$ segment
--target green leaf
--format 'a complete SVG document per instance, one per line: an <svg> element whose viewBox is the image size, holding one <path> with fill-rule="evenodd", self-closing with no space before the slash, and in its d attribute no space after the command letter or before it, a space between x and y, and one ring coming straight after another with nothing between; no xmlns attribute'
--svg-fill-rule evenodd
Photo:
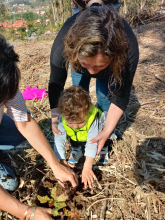
<svg viewBox="0 0 165 220"><path fill-rule="evenodd" d="M53 200L54 199L50 199L48 196L44 196L42 197L38 195L37 196L37 197L40 202L40 203L44 203L49 202L50 204Z"/></svg>
<svg viewBox="0 0 165 220"><path fill-rule="evenodd" d="M52 189L51 193L51 197L55 200L56 200L57 194L57 190L56 186Z"/></svg>
<svg viewBox="0 0 165 220"><path fill-rule="evenodd" d="M53 210L52 208L52 212L53 216L58 216L58 209L54 208Z"/></svg>
<svg viewBox="0 0 165 220"><path fill-rule="evenodd" d="M64 194L62 194L56 198L56 201L59 202L66 201L68 198L68 196Z"/></svg>
<svg viewBox="0 0 165 220"><path fill-rule="evenodd" d="M57 210L58 208L58 210L63 208L66 207L66 203L64 202L55 202L54 205Z"/></svg>

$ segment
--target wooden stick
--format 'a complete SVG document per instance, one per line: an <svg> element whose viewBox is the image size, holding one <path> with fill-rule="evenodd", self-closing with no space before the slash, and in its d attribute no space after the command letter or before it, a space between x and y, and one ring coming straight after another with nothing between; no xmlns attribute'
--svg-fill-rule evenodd
<svg viewBox="0 0 165 220"><path fill-rule="evenodd" d="M148 201L146 201L147 205L147 220L151 220L151 216L150 205L150 196L147 196L146 200Z"/></svg>
<svg viewBox="0 0 165 220"><path fill-rule="evenodd" d="M107 206L108 200L105 200L103 203L102 210L101 208L100 220L104 220L105 218L105 214ZM106 197L107 197L109 193L108 188L110 187L106 187L105 192L106 193L104 193Z"/></svg>
<svg viewBox="0 0 165 220"><path fill-rule="evenodd" d="M160 81L165 82L165 78L162 77L156 74L155 73L155 77L160 80Z"/></svg>

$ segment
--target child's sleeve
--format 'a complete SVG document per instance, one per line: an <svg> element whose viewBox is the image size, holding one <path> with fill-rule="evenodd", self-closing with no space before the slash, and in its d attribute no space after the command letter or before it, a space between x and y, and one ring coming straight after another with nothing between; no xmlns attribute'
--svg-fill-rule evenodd
<svg viewBox="0 0 165 220"><path fill-rule="evenodd" d="M95 143L90 144L89 142L94 138L98 136L98 118L96 117L91 126L89 130L88 131L87 136L87 140L85 150L85 154L83 155L93 158L95 158L97 151L97 147L98 143L97 142Z"/></svg>
<svg viewBox="0 0 165 220"><path fill-rule="evenodd" d="M65 159L65 152L66 136L66 132L63 126L62 120L61 116L59 119L58 130L62 131L61 132L61 135L55 134L54 143L54 152L56 155L58 159Z"/></svg>

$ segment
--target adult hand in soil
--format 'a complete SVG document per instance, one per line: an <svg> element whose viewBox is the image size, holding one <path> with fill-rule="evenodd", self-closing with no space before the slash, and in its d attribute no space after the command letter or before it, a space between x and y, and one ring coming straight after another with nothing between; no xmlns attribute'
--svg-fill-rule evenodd
<svg viewBox="0 0 165 220"><path fill-rule="evenodd" d="M37 207L36 208L34 216L34 219L32 220L53 220L51 211L53 211L49 208L45 208Z"/></svg>
<svg viewBox="0 0 165 220"><path fill-rule="evenodd" d="M61 135L61 133L58 129L58 127L59 117L56 117L52 118L52 131L54 135L56 134Z"/></svg>
<svg viewBox="0 0 165 220"><path fill-rule="evenodd" d="M95 179L97 182L97 178L92 170L92 169L87 168L83 168L82 175L82 183L84 183L84 187L86 190L89 185L89 188L93 188L93 183Z"/></svg>
<svg viewBox="0 0 165 220"><path fill-rule="evenodd" d="M74 173L74 171L70 169L69 168L68 166L59 164L57 168L56 166L56 171L55 169L54 174L59 183L62 187L65 187L65 182L69 181L71 184L73 188L77 187L78 183L78 177L76 173Z"/></svg>

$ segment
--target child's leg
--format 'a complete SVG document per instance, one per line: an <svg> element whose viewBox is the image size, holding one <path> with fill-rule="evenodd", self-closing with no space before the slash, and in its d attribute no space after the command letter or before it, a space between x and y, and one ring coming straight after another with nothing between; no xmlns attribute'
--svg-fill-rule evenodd
<svg viewBox="0 0 165 220"><path fill-rule="evenodd" d="M110 136L108 140L105 142L104 146L101 151L99 155L99 163L100 163L104 164L108 162L109 158L108 153L109 152L112 150L110 149L111 141L110 139L116 139L117 137L114 132L110 135ZM107 112L103 112L99 121L99 133L101 132L104 127L105 121L106 120Z"/></svg>
<svg viewBox="0 0 165 220"><path fill-rule="evenodd" d="M111 145L111 140L109 139L105 142L104 146L100 152L99 157L99 163L105 164L106 163L109 161L109 157L108 152L110 152L112 150Z"/></svg>
<svg viewBox="0 0 165 220"><path fill-rule="evenodd" d="M77 163L78 163L78 162L83 155L83 150L82 146L79 145L75 146L75 144L73 148L72 146L72 150L70 156L68 160L68 163L73 164L73 165Z"/></svg>

